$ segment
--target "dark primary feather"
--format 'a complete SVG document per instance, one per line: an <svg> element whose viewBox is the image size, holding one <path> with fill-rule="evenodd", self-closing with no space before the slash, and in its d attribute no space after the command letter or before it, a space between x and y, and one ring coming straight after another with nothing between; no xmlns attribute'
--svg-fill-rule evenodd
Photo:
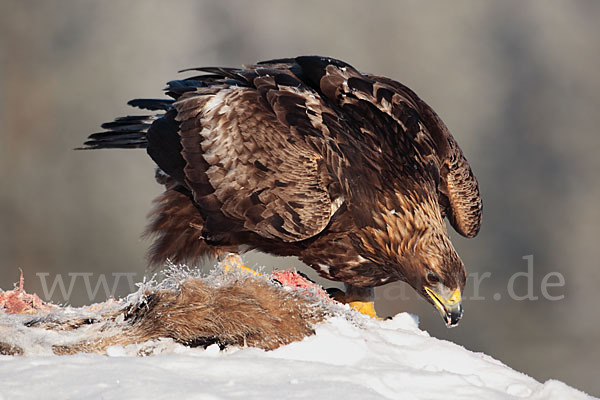
<svg viewBox="0 0 600 400"><path fill-rule="evenodd" d="M168 110L175 101L171 99L135 99L128 102L127 104L131 106L154 111L155 110Z"/></svg>
<svg viewBox="0 0 600 400"><path fill-rule="evenodd" d="M161 113L153 116L127 117L102 125L107 131L92 135L83 148L144 147L159 167L158 179L168 190L157 201L148 234L155 237L150 260L157 264L169 258L189 261L227 251L256 249L278 255L296 255L326 277L359 286L374 286L402 279L416 287L425 267L434 270L451 286L464 286L464 267L450 242L442 219L446 216L458 232L471 238L478 232L481 221L481 202L477 182L469 165L453 137L435 112L410 89L388 78L361 73L345 62L325 57L309 56L269 60L240 68L208 67L187 69L205 74L168 82L165 92L171 99L135 99L129 105Z"/></svg>
<svg viewBox="0 0 600 400"><path fill-rule="evenodd" d="M81 149L123 148L147 148L146 132L155 121L161 117L160 115L151 115L149 116L128 116L118 118L114 121L102 124L101 127L107 131L91 134Z"/></svg>

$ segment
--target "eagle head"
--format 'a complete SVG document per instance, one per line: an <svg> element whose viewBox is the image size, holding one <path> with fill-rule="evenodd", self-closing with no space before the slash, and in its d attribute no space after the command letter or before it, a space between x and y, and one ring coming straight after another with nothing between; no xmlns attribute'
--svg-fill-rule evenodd
<svg viewBox="0 0 600 400"><path fill-rule="evenodd" d="M462 294L466 281L466 273L464 265L451 243L446 232L434 232L428 231L421 235L415 253L409 254L410 260L408 260L410 267L406 269L409 276L406 276L406 281L430 303L434 305L449 328L457 326L463 314L462 302Z"/></svg>
<svg viewBox="0 0 600 400"><path fill-rule="evenodd" d="M448 327L453 327L457 325L463 314L461 295L466 282L466 273L464 265L450 241L444 220L439 210L439 206L432 196L421 196L413 194L396 195L397 200L390 211L390 205L383 206L374 214L375 228L369 228L368 232L373 239L368 247L373 251L369 255L372 260L374 254L378 254L378 263L386 266L386 271L395 278L406 282L410 285L438 310Z"/></svg>

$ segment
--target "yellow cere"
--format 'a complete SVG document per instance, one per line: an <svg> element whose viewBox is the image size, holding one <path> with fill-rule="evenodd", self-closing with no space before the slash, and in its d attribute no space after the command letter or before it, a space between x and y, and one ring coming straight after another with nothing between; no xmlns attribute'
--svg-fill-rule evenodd
<svg viewBox="0 0 600 400"><path fill-rule="evenodd" d="M444 304L449 305L451 306L461 301L461 293L459 289L456 289L453 293Z"/></svg>

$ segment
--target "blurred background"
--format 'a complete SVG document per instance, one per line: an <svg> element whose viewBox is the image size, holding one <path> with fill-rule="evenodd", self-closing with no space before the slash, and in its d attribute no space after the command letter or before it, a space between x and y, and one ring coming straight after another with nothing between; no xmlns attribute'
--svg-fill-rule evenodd
<svg viewBox="0 0 600 400"><path fill-rule="evenodd" d="M448 331L433 308L400 283L377 288L377 309L384 316L407 310L420 316L421 326L431 334L486 353L542 381L555 378L599 396L600 326L599 299L600 173L600 2L547 0L519 1L302 1L55 1L1 0L0 17L0 288L11 289L23 269L26 289L54 302L80 305L104 299L109 292L122 297L144 276L146 243L140 239L153 198L162 191L154 180L153 164L143 150L72 151L103 122L135 111L124 104L133 97L160 97L165 82L178 77L176 71L185 67L216 65L236 66L264 59L310 54L327 55L345 60L361 70L389 76L410 86L440 114L462 147L479 179L484 199L484 222L480 235L471 241L454 235L454 244L472 276L466 289L465 316L459 327ZM295 259L275 259L251 253L246 260L252 266L296 267L313 277L317 276ZM561 273L565 285L548 288L549 295L562 298L552 302L542 291L543 282L562 283L558 274L546 279L548 273ZM529 278L514 274L529 271ZM529 292L530 299L516 300Z"/></svg>

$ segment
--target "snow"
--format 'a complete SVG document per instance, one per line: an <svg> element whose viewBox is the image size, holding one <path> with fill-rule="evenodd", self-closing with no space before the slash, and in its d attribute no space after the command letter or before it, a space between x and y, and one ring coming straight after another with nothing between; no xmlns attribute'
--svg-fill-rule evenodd
<svg viewBox="0 0 600 400"><path fill-rule="evenodd" d="M27 398L62 399L66 398L141 399L304 399L308 398L377 399L590 399L593 398L556 380L541 383L482 353L475 353L453 343L434 338L418 328L416 317L402 312L390 320L380 321L357 315L350 320L342 316L330 318L316 327L316 335L269 352L253 348L230 348L221 352L216 344L205 349L188 348L169 339L164 339L135 345L110 347L105 355L80 354L71 356L0 356L0 400ZM140 351L150 356L138 356Z"/></svg>

